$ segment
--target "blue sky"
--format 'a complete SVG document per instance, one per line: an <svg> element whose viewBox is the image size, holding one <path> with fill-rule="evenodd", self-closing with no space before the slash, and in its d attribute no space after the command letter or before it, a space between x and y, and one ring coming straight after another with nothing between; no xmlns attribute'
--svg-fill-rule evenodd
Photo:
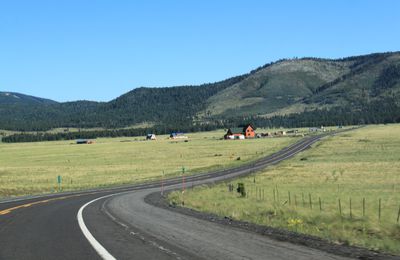
<svg viewBox="0 0 400 260"><path fill-rule="evenodd" d="M263 64L283 58L311 56L316 57L334 58L379 52L400 50L400 1L389 0L281 1L208 0L188 1L181 0L93 1L24 1L0 1L0 91L13 91L63 101L82 100L108 101L136 87L144 86L153 87L184 85L192 85L222 80L229 77L245 73Z"/></svg>

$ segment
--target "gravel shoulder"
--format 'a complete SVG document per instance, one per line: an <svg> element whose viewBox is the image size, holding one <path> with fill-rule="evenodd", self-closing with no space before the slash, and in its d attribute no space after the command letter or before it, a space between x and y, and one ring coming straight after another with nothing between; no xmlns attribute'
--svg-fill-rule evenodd
<svg viewBox="0 0 400 260"><path fill-rule="evenodd" d="M161 207L148 204L149 200L156 202L158 192L154 193L157 189L132 192L112 197L105 204L106 211L123 226L127 226L150 243L155 244L154 251L163 250L169 252L169 255L175 255L177 259L193 259L188 255L192 255L199 259L272 259L276 260L291 259L350 259L347 257L338 255L315 248L289 242L285 240L279 240L233 225L222 225L217 221L211 221L172 210L165 204ZM178 188L178 184L170 188ZM110 252L117 252L113 248Z"/></svg>
<svg viewBox="0 0 400 260"><path fill-rule="evenodd" d="M320 250L324 252L344 257L360 259L400 259L400 256L391 255L380 252L373 251L363 248L342 244L336 244L320 238L281 229L258 225L246 222L234 220L228 217L221 217L216 215L198 211L183 207L170 204L167 199L167 193L162 196L158 191L145 197L145 202L154 206L188 216L221 225L230 227L265 236L274 240L289 242L295 245L299 245Z"/></svg>

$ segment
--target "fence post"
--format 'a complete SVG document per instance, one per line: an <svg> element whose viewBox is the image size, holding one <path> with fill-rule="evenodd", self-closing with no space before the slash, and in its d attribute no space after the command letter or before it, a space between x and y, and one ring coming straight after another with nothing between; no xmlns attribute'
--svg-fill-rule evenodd
<svg viewBox="0 0 400 260"><path fill-rule="evenodd" d="M295 193L294 198L295 205L297 208L297 195Z"/></svg>
<svg viewBox="0 0 400 260"><path fill-rule="evenodd" d="M276 198L275 189L274 187L273 192L274 204L276 202Z"/></svg>
<svg viewBox="0 0 400 260"><path fill-rule="evenodd" d="M162 173L161 188L161 196L165 195L164 194L164 177L165 173L163 169Z"/></svg>
<svg viewBox="0 0 400 260"><path fill-rule="evenodd" d="M378 216L380 222L381 216L381 199L379 199L379 203Z"/></svg>
<svg viewBox="0 0 400 260"><path fill-rule="evenodd" d="M363 207L362 209L363 211L363 217L365 217L365 198L363 198L362 208Z"/></svg>
<svg viewBox="0 0 400 260"><path fill-rule="evenodd" d="M304 193L302 193L302 199L303 207L305 207Z"/></svg>
<svg viewBox="0 0 400 260"><path fill-rule="evenodd" d="M400 215L400 205L399 208L397 216L397 223L399 223Z"/></svg>
<svg viewBox="0 0 400 260"><path fill-rule="evenodd" d="M277 200L278 204L280 200L279 197L279 191L277 186L276 184L276 190Z"/></svg>
<svg viewBox="0 0 400 260"><path fill-rule="evenodd" d="M322 206L321 199L319 196L319 205L320 213L322 210Z"/></svg>
<svg viewBox="0 0 400 260"><path fill-rule="evenodd" d="M352 200L350 196L349 203L350 213L350 217L352 220Z"/></svg>
<svg viewBox="0 0 400 260"><path fill-rule="evenodd" d="M288 192L288 197L289 205L291 205L291 195L289 190Z"/></svg>
<svg viewBox="0 0 400 260"><path fill-rule="evenodd" d="M312 209L312 202L311 195L309 192L309 199L310 209Z"/></svg>
<svg viewBox="0 0 400 260"><path fill-rule="evenodd" d="M341 203L340 197L338 200L339 210L340 216L342 216L342 212Z"/></svg>

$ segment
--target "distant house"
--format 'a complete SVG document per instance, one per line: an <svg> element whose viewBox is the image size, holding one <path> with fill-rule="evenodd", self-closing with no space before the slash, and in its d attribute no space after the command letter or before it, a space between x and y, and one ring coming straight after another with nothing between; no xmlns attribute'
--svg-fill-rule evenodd
<svg viewBox="0 0 400 260"><path fill-rule="evenodd" d="M185 133L179 132L173 132L175 133L171 133L170 136L171 139L187 139L188 137L183 134Z"/></svg>
<svg viewBox="0 0 400 260"><path fill-rule="evenodd" d="M327 129L323 127L325 126L321 126L320 128L315 127L309 128L309 131L312 132L319 132L317 131L325 132L326 130Z"/></svg>
<svg viewBox="0 0 400 260"><path fill-rule="evenodd" d="M147 134L146 136L146 140L156 140L156 135L154 134Z"/></svg>
<svg viewBox="0 0 400 260"><path fill-rule="evenodd" d="M224 137L226 139L237 139L254 138L255 136L255 128L250 124L248 124L243 127L239 128L232 128L228 129L228 130Z"/></svg>

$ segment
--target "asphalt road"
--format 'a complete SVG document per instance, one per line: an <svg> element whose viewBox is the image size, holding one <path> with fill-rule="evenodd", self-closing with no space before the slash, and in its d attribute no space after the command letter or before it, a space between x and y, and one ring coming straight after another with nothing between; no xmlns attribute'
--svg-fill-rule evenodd
<svg viewBox="0 0 400 260"><path fill-rule="evenodd" d="M344 259L341 257L318 250L273 239L241 229L229 227L181 214L145 203L144 198L151 193L160 191L160 182L103 190L60 194L0 203L0 259L160 259ZM186 181L188 186L219 181L247 174L291 157L307 148L322 137L315 136L306 138L272 155L245 166L211 173L187 177ZM165 181L165 189L180 188L181 178L176 178Z"/></svg>

